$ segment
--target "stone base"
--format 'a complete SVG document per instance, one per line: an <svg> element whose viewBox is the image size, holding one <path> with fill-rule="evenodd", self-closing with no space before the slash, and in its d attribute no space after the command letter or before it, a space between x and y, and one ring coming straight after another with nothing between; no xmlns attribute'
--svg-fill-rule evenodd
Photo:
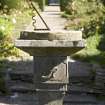
<svg viewBox="0 0 105 105"><path fill-rule="evenodd" d="M42 93L37 93L38 101L38 105L63 105L63 102L64 94L60 92L40 92Z"/></svg>

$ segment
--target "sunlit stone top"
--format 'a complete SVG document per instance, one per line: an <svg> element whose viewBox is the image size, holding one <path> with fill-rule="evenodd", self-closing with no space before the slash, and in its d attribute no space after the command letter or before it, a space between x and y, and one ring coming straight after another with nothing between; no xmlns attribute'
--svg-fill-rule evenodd
<svg viewBox="0 0 105 105"><path fill-rule="evenodd" d="M60 30L58 31L22 31L20 35L20 38L19 39L15 41L15 46L27 52L32 55L37 56L48 56L46 55L66 56L74 53L80 50L85 47L84 40L82 38L82 32L80 31L68 31Z"/></svg>

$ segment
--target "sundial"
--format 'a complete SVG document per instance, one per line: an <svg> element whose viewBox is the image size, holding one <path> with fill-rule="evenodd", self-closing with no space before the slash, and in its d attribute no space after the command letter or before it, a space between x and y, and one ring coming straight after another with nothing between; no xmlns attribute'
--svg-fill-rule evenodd
<svg viewBox="0 0 105 105"><path fill-rule="evenodd" d="M32 0L27 0L27 2L29 6L32 10L36 12L37 13L33 15L32 18L33 22L33 26L34 30L38 30L36 31L40 30L38 31L45 30L50 30L50 29L43 18L40 14L37 9L32 2ZM42 28L38 29L37 28L35 24L36 23L36 19L35 18L36 14L37 14L44 24L46 28Z"/></svg>
<svg viewBox="0 0 105 105"><path fill-rule="evenodd" d="M69 56L80 50L84 48L84 42L82 38L82 32L80 31L76 31L58 30L50 30L50 29L40 14L34 6L30 0L29 0L29 4L36 12L44 23L46 27L45 29L38 29L35 26L33 31L22 31L20 34L20 38L15 41L15 46L30 54L34 58L33 62L34 62L33 72L34 78L33 77L34 83L34 87L35 93L38 99L38 105L63 105L63 99L65 95L68 90L69 79L68 62L67 56ZM33 26L36 24L32 23L34 24Z"/></svg>

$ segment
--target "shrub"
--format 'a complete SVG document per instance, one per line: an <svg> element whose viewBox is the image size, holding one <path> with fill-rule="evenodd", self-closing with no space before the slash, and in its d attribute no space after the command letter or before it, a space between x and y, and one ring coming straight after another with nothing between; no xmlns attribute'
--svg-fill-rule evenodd
<svg viewBox="0 0 105 105"><path fill-rule="evenodd" d="M61 0L64 6L64 9L63 10L70 14L75 15L73 14L79 15L86 14L90 14L95 13L101 10L102 8L103 10L103 2L102 4L101 0Z"/></svg>
<svg viewBox="0 0 105 105"><path fill-rule="evenodd" d="M104 15L105 11L105 7L101 2L94 0L75 0L71 2L72 6L72 9L70 9L71 7L68 8L69 3L66 7L69 10L66 10L66 13L69 14L69 19L71 19L70 23L65 27L68 29L72 29L79 30L83 29L84 30L83 33L84 38L86 38L90 36L95 35L95 33L98 27L99 34L101 34L105 33L104 27L105 25L105 17Z"/></svg>
<svg viewBox="0 0 105 105"><path fill-rule="evenodd" d="M11 19L7 17L7 18L2 17L1 19L0 17L0 57L4 57L14 54L14 56L17 52L13 45L13 32L14 26L11 21Z"/></svg>
<svg viewBox="0 0 105 105"><path fill-rule="evenodd" d="M60 0L61 10L63 11L67 11L66 6L67 8L68 2L69 4L73 1L71 0Z"/></svg>
<svg viewBox="0 0 105 105"><path fill-rule="evenodd" d="M95 62L100 64L101 65L105 64L105 46L104 48L105 40L105 4L104 0L73 0L73 1L67 4L65 10L65 14L63 16L67 17L69 20L65 28L69 30L82 30L83 32L83 36L87 41L87 46L81 51L76 54L75 54L72 56L76 59L79 59L90 62L94 63Z"/></svg>
<svg viewBox="0 0 105 105"><path fill-rule="evenodd" d="M29 9L28 5L25 1L24 3L24 0L0 0L0 1L2 4L1 6L3 7L1 11L0 9L1 18L0 16L0 57L4 57L12 55L19 56L19 50L17 50L14 46L13 42L16 37L18 37L19 34L17 33L20 33L20 28L21 30L25 28L26 23L27 21L27 25L30 21L29 22L30 18L30 13L31 13ZM9 11L8 13L6 12L5 11L5 10ZM6 6L8 8L3 8ZM13 3L13 7L12 5ZM19 8L20 7L22 8Z"/></svg>
<svg viewBox="0 0 105 105"><path fill-rule="evenodd" d="M83 38L87 38L91 36L95 35L95 34L97 30L100 35L101 35L105 34L105 28L104 30L105 24L105 17L103 16L99 16L101 15L97 16L99 15L87 16L87 15L83 17L85 18L77 18L79 19L76 18L71 21L69 21L71 22L67 24L66 29L67 29L82 30L83 28Z"/></svg>
<svg viewBox="0 0 105 105"><path fill-rule="evenodd" d="M0 8L3 12L4 13L8 14L9 13L12 11L14 10L12 9L21 10L28 8L28 7L27 3L23 0L0 0Z"/></svg>
<svg viewBox="0 0 105 105"><path fill-rule="evenodd" d="M13 26L12 22L9 21L11 20L7 17L8 18L4 17L1 17L0 20L0 40L11 40L11 38L12 34L11 34L13 30Z"/></svg>

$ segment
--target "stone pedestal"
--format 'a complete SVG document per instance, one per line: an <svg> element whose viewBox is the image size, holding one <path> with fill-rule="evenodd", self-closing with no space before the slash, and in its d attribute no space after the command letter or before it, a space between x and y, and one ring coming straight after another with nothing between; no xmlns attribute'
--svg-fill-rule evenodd
<svg viewBox="0 0 105 105"><path fill-rule="evenodd" d="M84 48L84 42L82 39L82 35L81 31L66 31L63 30L59 31L44 31L24 32L26 31L21 32L20 39L15 41L15 46L27 52L31 55L34 56L34 79L33 77L34 83L34 88L36 92L36 94L38 98L38 105L63 105L63 101L64 93L68 90L67 87L67 86L69 82L68 67L67 56L68 56Z"/></svg>
<svg viewBox="0 0 105 105"><path fill-rule="evenodd" d="M64 94L67 90L67 85L69 82L68 72L67 65L67 57L50 56L38 57L35 56L34 59L34 81L36 93L39 100L38 99L39 104L37 105L63 105L63 100Z"/></svg>

